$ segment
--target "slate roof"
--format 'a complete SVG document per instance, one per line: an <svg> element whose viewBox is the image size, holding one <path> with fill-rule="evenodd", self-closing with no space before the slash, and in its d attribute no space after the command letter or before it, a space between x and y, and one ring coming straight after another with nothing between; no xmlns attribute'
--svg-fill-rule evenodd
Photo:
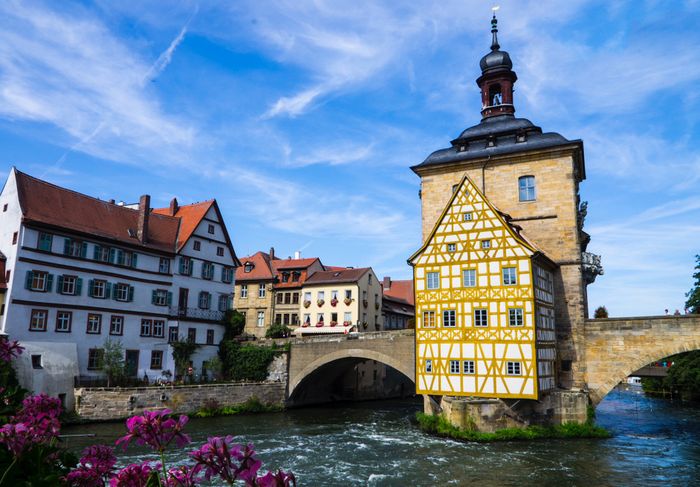
<svg viewBox="0 0 700 487"><path fill-rule="evenodd" d="M319 271L314 273L306 279L306 284L309 285L325 284L340 283L351 283L356 282L372 269L368 267L369 268L358 268L328 271Z"/></svg>

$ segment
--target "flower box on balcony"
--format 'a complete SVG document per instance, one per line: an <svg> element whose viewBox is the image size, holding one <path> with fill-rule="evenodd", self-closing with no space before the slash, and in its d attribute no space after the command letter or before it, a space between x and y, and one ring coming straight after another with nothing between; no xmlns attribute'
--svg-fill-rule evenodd
<svg viewBox="0 0 700 487"><path fill-rule="evenodd" d="M303 303L303 305L306 309L307 308L311 305L311 301L307 300L306 299Z"/></svg>
<svg viewBox="0 0 700 487"><path fill-rule="evenodd" d="M346 298L345 297L344 302L346 305L350 305L352 303L352 299L350 298Z"/></svg>
<svg viewBox="0 0 700 487"><path fill-rule="evenodd" d="M324 326L324 322L322 321L320 321L316 323L316 327L322 327Z"/></svg>
<svg viewBox="0 0 700 487"><path fill-rule="evenodd" d="M309 322L305 322L300 326L304 328L311 326L310 325L310 323Z"/></svg>
<svg viewBox="0 0 700 487"><path fill-rule="evenodd" d="M317 305L320 307L324 305L325 301L322 299L318 299L317 301Z"/></svg>
<svg viewBox="0 0 700 487"><path fill-rule="evenodd" d="M333 327L337 326L338 322L337 324L337 321L331 321L330 324L331 327Z"/></svg>
<svg viewBox="0 0 700 487"><path fill-rule="evenodd" d="M338 299L337 298L333 298L330 302L331 306L336 307L338 303Z"/></svg>
<svg viewBox="0 0 700 487"><path fill-rule="evenodd" d="M343 326L350 326L352 325L351 321L344 321L343 324Z"/></svg>

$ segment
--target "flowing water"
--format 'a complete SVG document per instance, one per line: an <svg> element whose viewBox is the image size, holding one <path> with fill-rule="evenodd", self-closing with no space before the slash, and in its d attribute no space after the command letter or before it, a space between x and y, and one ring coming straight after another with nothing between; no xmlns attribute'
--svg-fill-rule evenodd
<svg viewBox="0 0 700 487"><path fill-rule="evenodd" d="M294 471L301 486L424 486L451 485L508 486L557 486L570 485L593 486L677 486L700 485L700 409L645 396L634 391L615 390L597 407L597 423L609 429L615 437L605 440L547 440L480 444L451 441L423 434L411 420L423 403L415 401L392 401L368 402L292 410L281 413L194 420L186 427L196 445L208 436L232 434L241 442L253 442L263 463L263 469L280 467ZM88 444L98 442L110 444L125 431L121 423L69 427L63 433L95 433L95 439L69 439L68 446L77 450ZM120 453L120 464L152 458L147 451L131 446L126 453ZM166 460L174 464L186 460L186 450L171 453Z"/></svg>

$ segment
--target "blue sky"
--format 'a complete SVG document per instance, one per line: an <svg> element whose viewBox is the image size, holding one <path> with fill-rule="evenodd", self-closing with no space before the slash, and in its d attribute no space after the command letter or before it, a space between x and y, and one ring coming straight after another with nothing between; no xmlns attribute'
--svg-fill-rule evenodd
<svg viewBox="0 0 700 487"><path fill-rule="evenodd" d="M239 256L272 246L285 257L298 250L332 265L372 266L379 276L410 277L406 259L420 244L419 179L408 169L479 120L478 59L489 50L489 1L346 1L22 2L9 0L0 3L0 174L4 179L11 165L36 176L105 199L136 201L141 194L150 193L156 205L165 205L174 196L184 203L217 197ZM613 316L662 314L664 309L682 308L700 241L700 132L698 128L700 65L700 1L500 1L499 21L501 46L511 54L518 77L515 98L517 113L549 131L584 140L588 178L582 185L582 199L590 202L586 228L593 237L589 250L602 255L606 274L588 289L591 309L604 303Z"/></svg>

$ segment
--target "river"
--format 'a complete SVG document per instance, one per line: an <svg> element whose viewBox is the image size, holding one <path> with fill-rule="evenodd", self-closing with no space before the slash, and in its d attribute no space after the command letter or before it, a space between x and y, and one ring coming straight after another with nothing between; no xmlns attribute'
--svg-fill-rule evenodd
<svg viewBox="0 0 700 487"><path fill-rule="evenodd" d="M597 407L597 423L609 429L615 436L606 440L549 440L482 444L466 443L437 438L421 433L410 419L422 404L416 401L388 401L359 403L291 410L282 413L193 420L186 427L196 445L203 442L207 436L233 434L240 442L253 442L265 468L283 467L296 473L300 486L429 486L446 485L511 486L557 486L570 485L593 486L678 486L697 485L700 478L700 409L646 396L641 393L616 389ZM89 439L68 439L68 446L77 450L88 444L98 442L110 444L125 431L121 423L66 427L64 433L94 433L97 437ZM120 453L120 464L152 458L147 451L131 446L126 453ZM167 462L182 462L188 450L169 453Z"/></svg>

